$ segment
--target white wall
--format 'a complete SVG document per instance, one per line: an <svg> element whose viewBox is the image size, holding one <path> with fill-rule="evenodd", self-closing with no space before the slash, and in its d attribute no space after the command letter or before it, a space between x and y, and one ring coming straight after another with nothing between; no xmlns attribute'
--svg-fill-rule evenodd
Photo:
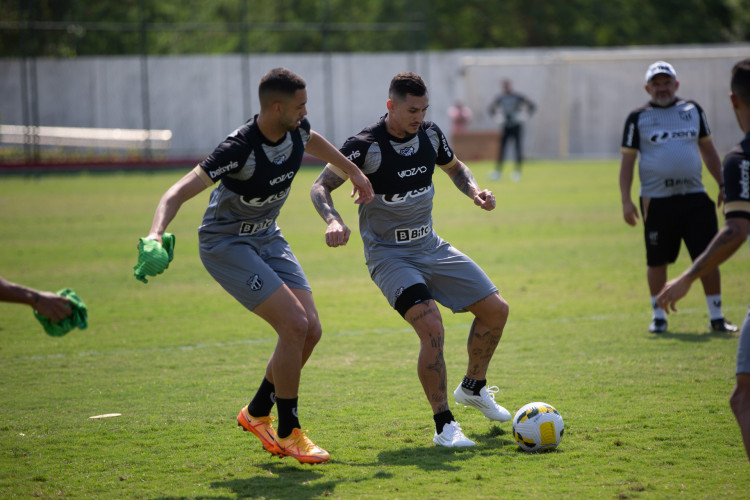
<svg viewBox="0 0 750 500"><path fill-rule="evenodd" d="M173 130L171 157L204 157L222 138L258 111L257 82L266 71L276 66L286 66L304 77L308 85L308 108L311 125L337 145L363 127L376 121L385 111L388 84L393 75L401 71L416 71L424 77L430 90L431 105L428 117L448 132L447 109L458 96L464 99L474 110L476 129L496 127L485 111L504 77L512 79L516 88L538 104L538 112L527 122L527 156L541 158L588 157L616 157L619 153L620 136L627 113L649 98L643 89L643 75L649 63L662 58L674 64L681 84L679 95L696 99L706 109L716 144L722 156L740 137L728 100L729 70L735 61L750 55L750 44L737 45L698 47L651 47L611 49L550 49L487 50L414 53L249 55L151 57L147 58L150 128ZM135 57L84 57L73 59L38 59L36 65L39 125L127 128L143 128L143 116L141 58ZM22 99L22 65L19 60L0 59L0 124L23 124Z"/></svg>

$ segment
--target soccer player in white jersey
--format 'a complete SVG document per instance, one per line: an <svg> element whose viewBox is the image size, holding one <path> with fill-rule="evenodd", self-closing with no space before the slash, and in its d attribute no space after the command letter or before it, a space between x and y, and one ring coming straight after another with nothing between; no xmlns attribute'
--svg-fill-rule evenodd
<svg viewBox="0 0 750 500"><path fill-rule="evenodd" d="M203 264L215 280L241 304L270 324L278 335L278 341L267 365L261 385L249 404L238 413L238 424L258 437L266 450L277 456L291 456L303 463L319 463L329 460L329 454L310 440L300 426L297 407L301 370L321 337L322 331L311 290L304 273L276 223L281 207L287 198L305 152L333 165L349 174L358 196L355 203L367 203L373 198L372 187L361 171L324 138L312 130L306 118L307 93L304 79L285 68L275 68L262 77L259 85L260 113L232 133L202 162L169 189L159 201L148 237L161 242L161 237L183 203L217 182L222 181L213 191L199 231L200 253ZM278 433L273 427L270 413L276 403L279 417ZM248 375L256 373L248 366Z"/></svg>
<svg viewBox="0 0 750 500"><path fill-rule="evenodd" d="M750 58L737 62L732 70L730 99L740 128L746 134L744 139L728 153L723 162L723 178L726 190L725 211L725 224L703 253L697 257L690 267L677 278L667 283L658 296L658 304L667 311L671 310L676 311L675 303L686 295L693 281L729 259L747 239L750 233ZM747 456L750 460L750 308L743 323L738 345L736 371L736 384L730 399L730 405L740 426Z"/></svg>
<svg viewBox="0 0 750 500"><path fill-rule="evenodd" d="M444 327L436 301L455 312L471 312L475 318L470 328L467 346L469 361L465 376L454 391L455 402L478 409L488 418L495 421L508 421L511 413L493 401L497 387L488 388L486 377L490 361L500 340L510 309L488 276L469 258L438 236L432 226L433 185L432 178L436 164L452 179L455 185L481 209L491 211L496 207L492 191L480 189L468 167L455 157L444 135L436 124L424 120L429 102L427 90L422 78L413 73L401 73L392 78L387 104L388 113L376 123L347 140L340 151L356 164L371 182L376 196L371 203L359 206L359 225L369 273L390 304L415 330L420 340L418 375L431 408L435 425L433 440L437 445L452 447L475 446L474 442L466 437L449 408L447 392L447 376L444 358ZM350 231L334 207L331 192L343 184L349 174L329 163L311 188L311 199L327 225L325 236L327 245L335 248L348 242Z"/></svg>
<svg viewBox="0 0 750 500"><path fill-rule="evenodd" d="M705 114L696 101L682 99L676 96L679 84L674 68L668 62L658 61L647 68L644 88L651 98L648 103L631 112L626 121L621 146L622 153L619 179L623 216L627 224L635 227L639 214L631 196L634 166L639 153L640 204L643 220L647 262L647 277L653 314L649 332L662 333L668 329L665 311L657 305L656 296L667 281L667 266L677 260L682 240L693 260L705 249L718 230L715 204L708 196L702 182L702 161L720 186L718 201L720 206L724 198L720 158L713 143ZM736 332L738 327L725 320L722 310L720 271L716 267L701 278L708 308L711 331Z"/></svg>

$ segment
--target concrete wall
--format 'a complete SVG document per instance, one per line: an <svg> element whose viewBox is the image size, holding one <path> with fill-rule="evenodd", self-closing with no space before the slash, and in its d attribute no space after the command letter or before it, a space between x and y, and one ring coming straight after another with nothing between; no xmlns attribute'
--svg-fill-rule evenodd
<svg viewBox="0 0 750 500"><path fill-rule="evenodd" d="M258 111L257 82L266 71L277 66L289 67L307 79L309 100L308 111L313 128L337 145L384 114L388 85L393 75L403 70L421 73L430 88L431 105L428 117L449 132L447 109L458 96L471 106L476 116L471 128L479 131L497 128L485 111L504 77L512 79L516 88L538 104L539 110L528 122L526 140L528 156L540 158L617 157L622 127L628 112L649 98L643 89L643 75L648 64L662 58L675 65L681 85L679 95L696 99L706 109L718 149L722 154L740 138L727 96L729 70L735 61L750 54L750 44L725 46L618 49L491 50L417 53L240 55L152 57L147 58L148 99L144 106L142 61L140 57L84 57L73 59L41 59L27 62L28 95L37 95L38 125L125 128L172 129L171 157L204 157L223 137ZM23 124L23 65L20 60L0 59L0 124ZM36 93L31 85L32 68L36 73Z"/></svg>

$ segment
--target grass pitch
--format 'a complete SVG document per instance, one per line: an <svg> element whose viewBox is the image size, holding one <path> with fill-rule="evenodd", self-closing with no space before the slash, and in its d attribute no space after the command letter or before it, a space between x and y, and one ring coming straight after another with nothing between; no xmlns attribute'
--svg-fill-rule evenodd
<svg viewBox="0 0 750 500"><path fill-rule="evenodd" d="M324 226L309 201L308 190L319 169L301 170L279 222L311 281L325 334L303 374L300 401L301 421L314 441L332 453L331 462L313 467L269 456L254 438L236 427L235 417L259 384L276 336L263 321L244 310L213 281L199 262L196 233L209 192L186 204L168 230L177 236L175 259L168 270L145 285L132 276L138 237L147 234L158 198L183 172L25 177L2 177L0 186L0 276L41 289L74 288L89 306L89 328L60 338L47 337L27 306L0 304L0 498L467 498L549 497L584 498L750 498L750 468L728 400L733 385L737 336L711 333L701 288L696 284L662 336L647 334L650 313L641 230L622 222L615 162L528 162L522 183L488 182L489 163L471 164L481 186L494 189L499 205L493 213L482 212L452 186L446 175L436 174L435 226L439 234L476 260L494 280L511 306L510 320L489 371L488 382L501 388L497 400L513 413L525 403L540 400L554 405L565 419L566 433L557 452L525 455L513 442L510 423L492 424L474 410L453 406L454 414L477 448L457 451L433 447L431 413L416 376L417 337L371 283L363 259L356 214L345 187L335 193L337 206L354 233L348 247L331 249L324 246ZM750 299L750 252L744 247L722 269L724 309L729 319L740 324ZM467 363L465 343L471 317L443 310L449 389L459 384ZM669 275L674 276L688 264L685 249ZM107 413L121 413L120 417L89 419Z"/></svg>

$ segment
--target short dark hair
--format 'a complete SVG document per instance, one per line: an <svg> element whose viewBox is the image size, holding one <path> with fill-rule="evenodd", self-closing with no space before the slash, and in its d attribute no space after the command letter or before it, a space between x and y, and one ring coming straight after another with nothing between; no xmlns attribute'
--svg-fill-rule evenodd
<svg viewBox="0 0 750 500"><path fill-rule="evenodd" d="M408 94L420 97L424 96L427 92L427 88L424 82L420 76L411 72L402 72L393 77L390 84L389 91L389 98L393 99L395 97L404 100Z"/></svg>
<svg viewBox="0 0 750 500"><path fill-rule="evenodd" d="M732 93L738 96L746 105L750 106L750 58L747 58L736 63L732 69L731 88Z"/></svg>
<svg viewBox="0 0 750 500"><path fill-rule="evenodd" d="M297 90L306 89L306 82L298 75L290 70L285 68L274 68L268 72L261 78L258 89L259 97L261 105L270 104L270 100L279 94L290 97L294 95Z"/></svg>

